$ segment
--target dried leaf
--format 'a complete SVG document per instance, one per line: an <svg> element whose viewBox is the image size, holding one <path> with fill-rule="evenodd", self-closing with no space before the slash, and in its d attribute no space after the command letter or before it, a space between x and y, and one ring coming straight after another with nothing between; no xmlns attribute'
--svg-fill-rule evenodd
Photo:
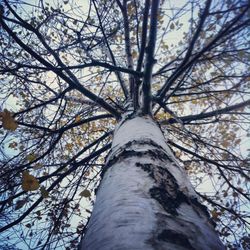
<svg viewBox="0 0 250 250"><path fill-rule="evenodd" d="M221 144L224 148L228 148L230 144L230 142L229 141L225 139Z"/></svg>
<svg viewBox="0 0 250 250"><path fill-rule="evenodd" d="M17 129L18 125L12 116L10 112L6 109L5 108L3 112L0 112L0 116L2 119L2 124L3 128L7 130L14 131Z"/></svg>
<svg viewBox="0 0 250 250"><path fill-rule="evenodd" d="M24 171L23 173L22 180L22 189L25 191L33 191L39 189L39 181L32 175L30 175L28 171Z"/></svg>
<svg viewBox="0 0 250 250"><path fill-rule="evenodd" d="M21 200L18 200L15 205L15 210L19 210L20 209L26 204L27 200L25 199Z"/></svg>
<svg viewBox="0 0 250 250"><path fill-rule="evenodd" d="M86 197L86 198L91 196L91 192L88 190L86 189L82 191L79 195L82 197Z"/></svg>
<svg viewBox="0 0 250 250"><path fill-rule="evenodd" d="M174 23L172 22L170 26L170 30L171 28L173 30L175 27Z"/></svg>
<svg viewBox="0 0 250 250"><path fill-rule="evenodd" d="M213 219L217 219L219 215L217 211L216 210L212 210L211 213Z"/></svg>

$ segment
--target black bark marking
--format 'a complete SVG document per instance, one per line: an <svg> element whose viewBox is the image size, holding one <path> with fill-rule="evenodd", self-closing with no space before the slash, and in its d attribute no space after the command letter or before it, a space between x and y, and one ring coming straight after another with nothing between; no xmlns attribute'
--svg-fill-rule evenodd
<svg viewBox="0 0 250 250"><path fill-rule="evenodd" d="M178 215L177 209L180 205L181 203L185 202L189 204L189 200L187 196L182 192L179 190L179 186L175 178L166 168L158 166L154 166L153 170L154 178L156 185L149 190L150 196L156 200L161 204L164 209L164 210L173 215L176 216Z"/></svg>
<svg viewBox="0 0 250 250"><path fill-rule="evenodd" d="M176 181L174 176L166 169L160 166L159 166L152 164L146 164L138 163L137 161L136 166L139 167L149 174L150 177L154 179L155 183L155 186L150 189L149 192L150 196L154 199L158 201L164 209L166 211L170 214L176 216L178 215L177 209L180 205L181 203L185 202L189 204L190 204L188 197L185 195L179 190L179 186Z"/></svg>
<svg viewBox="0 0 250 250"><path fill-rule="evenodd" d="M190 243L188 237L180 233L170 230L164 230L157 236L158 240L169 242L173 244L178 245L190 250L195 250L195 249Z"/></svg>
<svg viewBox="0 0 250 250"><path fill-rule="evenodd" d="M163 207L167 212L173 215L178 215L177 208L184 202L192 205L197 213L205 214L208 219L209 215L206 207L201 204L197 199L192 198L188 198L183 192L179 190L179 186L176 181L174 176L165 168L158 165L137 162L135 167L139 167L143 170L148 173L151 178L155 181L155 186L149 190L151 197L157 200ZM112 166L116 163L125 159L132 157L138 157L142 158L149 157L153 160L156 159L165 162L168 160L173 164L174 164L173 160L167 155L164 149L153 141L149 139L146 139L138 141L131 141L122 146L109 160L101 173L101 177L103 177L107 169ZM133 150L132 146L139 145L143 146L148 145L153 148L143 151L139 151Z"/></svg>
<svg viewBox="0 0 250 250"><path fill-rule="evenodd" d="M177 209L183 202L189 203L189 201L187 197L181 192L177 190L176 191L176 195L171 194L164 188L158 187L154 187L149 190L151 197L158 201L161 204L165 211L175 216L179 215L178 214Z"/></svg>
<svg viewBox="0 0 250 250"><path fill-rule="evenodd" d="M158 187L154 187L149 190L151 197L158 201L167 212L173 215L178 215L178 213L176 209L177 207L177 205L175 201L176 200L171 197L170 198L166 192L166 190Z"/></svg>
<svg viewBox="0 0 250 250"><path fill-rule="evenodd" d="M123 155L123 153L127 151L131 151L136 152L136 151L133 150L129 148L134 145L140 145L144 147L145 145L149 145L155 148L151 150L145 150L144 153L142 152L138 152L136 153L143 153L144 156L145 151L146 152L150 152L152 155L153 156L158 159L162 159L166 160L167 159L173 162L173 161L167 154L163 148L152 140L150 139L145 139L143 140L136 141L136 140L128 142L117 150L118 152L109 160L112 161L114 157L115 158L120 158L121 155ZM110 152L112 155L112 150Z"/></svg>
<svg viewBox="0 0 250 250"><path fill-rule="evenodd" d="M145 171L145 172L149 173L149 176L154 179L155 177L154 178L154 174L153 170L154 166L153 164L143 164L138 162L137 161L136 166L139 167Z"/></svg>
<svg viewBox="0 0 250 250"><path fill-rule="evenodd" d="M157 159L165 161L166 161L167 158L170 162L174 161L168 156L163 148L155 143L155 142L149 139L144 139L146 140L135 141L131 141L127 143L118 149L117 151L106 164L102 171L101 175L101 179L102 178L109 167L113 166L113 164L119 161L122 161L127 158L130 157L136 156L137 157L143 157L148 156L152 158L150 159ZM139 151L139 152L132 149L130 147L134 145L143 145L141 146L150 145L151 147L155 147L155 148L144 150L146 151ZM109 153L112 154L112 151ZM108 157L107 155L106 160Z"/></svg>

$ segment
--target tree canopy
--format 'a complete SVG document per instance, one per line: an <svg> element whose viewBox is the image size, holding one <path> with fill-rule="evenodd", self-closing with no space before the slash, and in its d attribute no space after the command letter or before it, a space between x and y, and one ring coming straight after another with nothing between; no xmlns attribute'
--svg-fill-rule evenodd
<svg viewBox="0 0 250 250"><path fill-rule="evenodd" d="M1 146L0 191L0 227L1 237L0 248L7 249L32 248L75 249L86 227L102 172L105 168L105 158L112 143L112 133L116 124L126 111L142 115L150 113L160 125L168 143L181 164L186 170L199 196L208 207L223 242L230 249L249 247L249 186L249 157L247 153L247 142L249 134L249 54L249 2L242 0L189 0L185 1L157 0L67 0L59 1L29 0L2 0L0 7L0 109L1 128L0 133Z"/></svg>

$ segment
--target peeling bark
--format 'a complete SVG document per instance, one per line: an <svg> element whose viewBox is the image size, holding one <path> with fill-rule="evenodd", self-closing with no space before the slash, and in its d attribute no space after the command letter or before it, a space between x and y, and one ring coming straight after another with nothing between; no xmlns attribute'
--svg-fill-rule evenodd
<svg viewBox="0 0 250 250"><path fill-rule="evenodd" d="M165 141L160 129L150 117L136 117L120 123L115 132L111 151L107 160L106 167L97 195L92 215L88 225L86 234L81 245L81 250L132 250L180 250L184 249L220 250L224 248L215 231L213 223L210 219L206 207L199 202L184 170L179 166Z"/></svg>

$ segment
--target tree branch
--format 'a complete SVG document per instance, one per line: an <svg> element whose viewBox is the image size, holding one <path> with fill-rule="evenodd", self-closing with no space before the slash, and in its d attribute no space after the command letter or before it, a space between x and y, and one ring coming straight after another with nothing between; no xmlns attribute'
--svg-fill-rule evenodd
<svg viewBox="0 0 250 250"><path fill-rule="evenodd" d="M160 0L153 0L151 4L151 15L150 24L149 39L146 51L146 58L142 88L142 112L145 114L151 114L152 105L151 90L151 86L152 74L153 66L155 62L154 55L156 41L157 31L157 19L159 4Z"/></svg>
<svg viewBox="0 0 250 250"><path fill-rule="evenodd" d="M196 115L191 115L180 117L178 117L178 120L180 120L184 123L189 123L193 121L199 120L216 116L223 114L227 114L229 112L233 110L236 110L244 107L250 105L250 100L248 100L237 104L213 111L205 113L201 113ZM172 124L178 122L175 118L171 118L166 121L162 121L161 124Z"/></svg>
<svg viewBox="0 0 250 250"><path fill-rule="evenodd" d="M15 42L27 52L41 63L47 67L47 68L55 73L68 83L70 86L76 89L87 97L93 101L97 103L105 109L116 117L119 118L121 114L117 112L111 105L106 102L101 98L90 91L79 83L75 76L73 79L71 79L65 75L62 71L44 59L29 47L20 40L15 33L8 26L3 20L4 19L0 18L0 23L5 31L15 40Z"/></svg>

